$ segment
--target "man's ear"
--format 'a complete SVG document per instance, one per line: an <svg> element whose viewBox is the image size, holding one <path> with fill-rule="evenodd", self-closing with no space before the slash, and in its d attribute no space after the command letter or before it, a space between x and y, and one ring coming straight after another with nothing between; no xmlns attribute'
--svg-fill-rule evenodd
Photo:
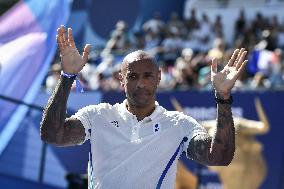
<svg viewBox="0 0 284 189"><path fill-rule="evenodd" d="M159 69L158 74L158 86L161 80L161 69Z"/></svg>
<svg viewBox="0 0 284 189"><path fill-rule="evenodd" d="M120 71L119 73L119 78L120 84L123 88L125 84L124 82L124 78L122 73Z"/></svg>

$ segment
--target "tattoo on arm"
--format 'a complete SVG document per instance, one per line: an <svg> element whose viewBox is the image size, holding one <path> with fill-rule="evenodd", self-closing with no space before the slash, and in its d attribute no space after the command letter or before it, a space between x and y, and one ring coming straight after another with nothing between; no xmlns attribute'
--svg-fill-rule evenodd
<svg viewBox="0 0 284 189"><path fill-rule="evenodd" d="M79 120L71 119L65 119L66 115L66 107L68 98L71 88L74 79L70 79L65 77L61 77L56 87L51 96L43 113L40 130L41 137L43 141L61 146L74 145L79 143L84 140L85 133L82 125Z"/></svg>
<svg viewBox="0 0 284 189"><path fill-rule="evenodd" d="M212 138L207 134L203 134L205 135L198 135L191 140L190 142L187 150L188 156L194 160L198 161L200 163L204 164L208 164L209 157L211 145Z"/></svg>
<svg viewBox="0 0 284 189"><path fill-rule="evenodd" d="M85 137L85 132L84 128L82 124L79 120L70 118L68 119L66 119L64 126L64 133L62 136L62 141L61 145L68 146L70 146L78 144L84 141Z"/></svg>
<svg viewBox="0 0 284 189"><path fill-rule="evenodd" d="M231 105L227 104L217 104L217 125L212 139L209 135L199 135L195 137L190 141L188 149L188 155L193 159L203 164L210 165L228 165L232 160L234 155L235 147L235 131L232 114L231 109Z"/></svg>

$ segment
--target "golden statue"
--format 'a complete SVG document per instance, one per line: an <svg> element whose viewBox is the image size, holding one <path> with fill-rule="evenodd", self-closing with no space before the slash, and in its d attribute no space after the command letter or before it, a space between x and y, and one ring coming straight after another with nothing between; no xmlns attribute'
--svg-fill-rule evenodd
<svg viewBox="0 0 284 189"><path fill-rule="evenodd" d="M234 120L236 132L236 149L235 153L234 158L229 166L212 166L208 168L217 172L223 185L223 189L258 189L261 185L266 177L267 169L266 163L263 157L262 152L263 147L261 143L256 140L255 135L266 134L270 128L269 123L259 99L257 98L255 101L256 110L260 121L249 120L247 119L234 117ZM207 129L209 134L212 135L216 126L216 120L211 120L209 121L202 121L201 124ZM172 103L176 110L181 111L184 109L180 105L176 99L171 99ZM180 180L178 172L177 177L177 186L184 185L179 182L183 181L186 182L186 179ZM193 181L188 180L189 183ZM182 189L177 187L176 187L176 189ZM198 182L192 180L196 183Z"/></svg>
<svg viewBox="0 0 284 189"><path fill-rule="evenodd" d="M175 185L175 189L196 189L197 183L198 180L196 176L189 171L181 161L178 161L177 168L176 181Z"/></svg>

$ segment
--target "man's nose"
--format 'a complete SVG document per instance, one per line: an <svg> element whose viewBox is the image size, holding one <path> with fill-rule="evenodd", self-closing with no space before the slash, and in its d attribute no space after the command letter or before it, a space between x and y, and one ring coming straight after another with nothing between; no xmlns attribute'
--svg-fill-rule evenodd
<svg viewBox="0 0 284 189"><path fill-rule="evenodd" d="M139 78L137 82L137 88L144 88L146 85L145 79L141 78Z"/></svg>

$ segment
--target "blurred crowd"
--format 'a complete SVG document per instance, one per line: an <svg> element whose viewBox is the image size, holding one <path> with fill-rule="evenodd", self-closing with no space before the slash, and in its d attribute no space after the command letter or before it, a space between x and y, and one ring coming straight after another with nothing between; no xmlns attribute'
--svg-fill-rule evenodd
<svg viewBox="0 0 284 189"><path fill-rule="evenodd" d="M211 90L212 86L210 80L210 65L212 58L217 59L220 70L228 61L234 49L244 47L249 51L247 58L249 61L247 65L246 70L235 86L235 90L278 89L284 89L284 64L283 60L284 40L284 24L279 22L277 16L267 17L258 12L252 20L247 18L244 10L240 10L239 16L235 21L234 35L233 33L234 42L230 44L224 40L224 35L222 19L221 15L216 16L215 20L210 20L208 16L204 13L201 18L197 18L195 9L192 9L190 18L185 20L180 18L177 13L172 13L168 21L162 20L159 13L155 13L153 17L145 22L138 31L129 31L127 24L123 21L118 21L107 42L104 48L98 51L93 51L88 62L78 77L84 90L102 90L100 91L123 90L120 86L118 75L120 70L120 64L124 56L130 52L139 49L143 49L149 53L154 57L161 68L162 75L159 90L186 89L207 90ZM45 81L45 87L48 92L52 91L60 75L61 68L59 62L56 58Z"/></svg>

